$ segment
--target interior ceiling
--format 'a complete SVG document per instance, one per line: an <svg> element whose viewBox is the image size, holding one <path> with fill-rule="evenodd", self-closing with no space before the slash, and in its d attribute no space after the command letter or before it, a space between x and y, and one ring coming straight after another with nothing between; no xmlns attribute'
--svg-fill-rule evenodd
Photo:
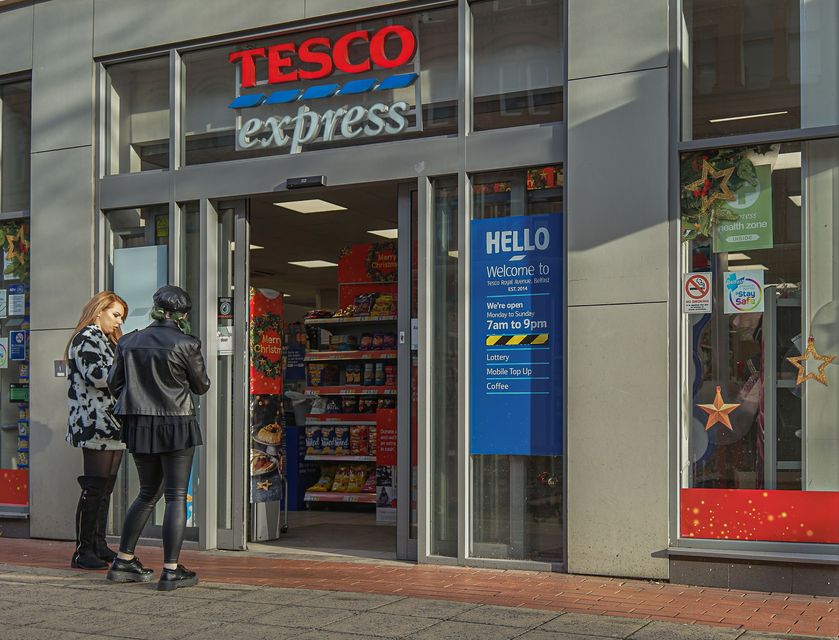
<svg viewBox="0 0 839 640"><path fill-rule="evenodd" d="M322 260L337 263L340 250L353 244L386 241L384 238L367 233L368 230L389 229L398 227L398 182L380 182L344 187L308 188L273 194L250 197L250 221L251 243L265 248L250 251L251 285L258 288L271 288L287 294L286 303L315 308L318 290L327 290L327 299L337 298L337 267L305 268L288 264L289 261ZM273 205L276 202L317 199L346 207L346 211L303 214Z"/></svg>

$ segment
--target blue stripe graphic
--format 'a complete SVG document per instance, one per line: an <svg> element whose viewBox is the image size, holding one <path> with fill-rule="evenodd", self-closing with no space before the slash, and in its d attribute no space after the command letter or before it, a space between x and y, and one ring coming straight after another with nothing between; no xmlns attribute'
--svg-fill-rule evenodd
<svg viewBox="0 0 839 640"><path fill-rule="evenodd" d="M416 73L406 73L388 77L381 82L374 78L359 79L351 80L342 85L335 83L311 86L304 91L300 89L289 89L276 91L267 96L263 94L245 94L237 97L227 106L232 109L252 108L262 105L285 104L301 100L319 99L331 97L335 95L354 95L366 93L372 91L385 91L403 88L413 85L420 76Z"/></svg>

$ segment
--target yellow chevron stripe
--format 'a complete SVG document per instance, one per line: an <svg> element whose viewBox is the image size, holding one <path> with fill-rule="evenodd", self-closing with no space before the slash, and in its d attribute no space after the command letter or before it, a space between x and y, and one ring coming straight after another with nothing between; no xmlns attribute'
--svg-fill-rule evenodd
<svg viewBox="0 0 839 640"><path fill-rule="evenodd" d="M512 345L518 345L527 338L526 334L522 335L515 335L511 337L507 344Z"/></svg>
<svg viewBox="0 0 839 640"><path fill-rule="evenodd" d="M536 338L530 343L533 344L544 344L548 341L549 335L550 334L537 334Z"/></svg>
<svg viewBox="0 0 839 640"><path fill-rule="evenodd" d="M496 335L498 336L487 336L486 339L486 345L489 346L493 346L498 343L498 341L504 336L500 336Z"/></svg>

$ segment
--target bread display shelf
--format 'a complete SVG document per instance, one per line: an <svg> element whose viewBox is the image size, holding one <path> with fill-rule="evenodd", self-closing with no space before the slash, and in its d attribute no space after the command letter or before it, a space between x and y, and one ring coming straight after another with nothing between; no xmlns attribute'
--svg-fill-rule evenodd
<svg viewBox="0 0 839 640"><path fill-rule="evenodd" d="M397 391L395 387L376 386L344 385L338 386L306 387L304 394L308 396L341 395L396 395Z"/></svg>
<svg viewBox="0 0 839 640"><path fill-rule="evenodd" d="M346 462L376 462L376 456L365 456L343 455L326 455L314 454L305 456L305 461L323 461Z"/></svg>
<svg viewBox="0 0 839 640"><path fill-rule="evenodd" d="M395 322L398 316L356 316L309 319L304 319L304 323L307 325L325 326L334 325L357 324L369 324L391 322Z"/></svg>
<svg viewBox="0 0 839 640"><path fill-rule="evenodd" d="M371 360L384 360L397 359L397 350L371 350L367 351L361 350L353 350L351 351L315 351L307 353L304 359L305 362L338 361Z"/></svg>
<svg viewBox="0 0 839 640"><path fill-rule="evenodd" d="M352 493L330 492L316 492L306 491L304 500L310 502L336 502L353 503L376 504L376 493Z"/></svg>

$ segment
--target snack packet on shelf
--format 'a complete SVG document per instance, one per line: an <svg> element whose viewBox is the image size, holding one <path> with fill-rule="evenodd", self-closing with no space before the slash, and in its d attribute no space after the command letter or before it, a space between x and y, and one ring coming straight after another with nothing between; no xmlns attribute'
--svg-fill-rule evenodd
<svg viewBox="0 0 839 640"><path fill-rule="evenodd" d="M368 443L369 455L376 456L377 452L377 427L370 425L368 435Z"/></svg>
<svg viewBox="0 0 839 640"><path fill-rule="evenodd" d="M334 455L347 455L350 451L350 431L349 427L343 426L337 426L334 428L333 447Z"/></svg>
<svg viewBox="0 0 839 640"><path fill-rule="evenodd" d="M363 484L361 489L361 493L376 493L376 472L375 468L368 472L366 479Z"/></svg>
<svg viewBox="0 0 839 640"><path fill-rule="evenodd" d="M367 476L367 469L362 465L356 465L349 468L349 473L347 487L346 491L352 493L360 493L365 483Z"/></svg>
<svg viewBox="0 0 839 640"><path fill-rule="evenodd" d="M349 483L349 468L345 466L339 466L335 474L332 486L331 491L336 492L347 492L347 488Z"/></svg>
<svg viewBox="0 0 839 640"><path fill-rule="evenodd" d="M368 436L368 427L364 425L350 426L350 453L354 456L365 456L369 455Z"/></svg>
<svg viewBox="0 0 839 640"><path fill-rule="evenodd" d="M334 449L335 427L331 426L323 426L321 429L321 455L334 455Z"/></svg>
<svg viewBox="0 0 839 640"><path fill-rule="evenodd" d="M307 489L307 491L314 492L329 492L333 484L336 473L336 470L334 466L323 466L321 469L321 477L316 483Z"/></svg>
<svg viewBox="0 0 839 640"><path fill-rule="evenodd" d="M321 440L322 434L321 427L317 426L306 426L305 431L306 455L320 455L322 452L322 444Z"/></svg>

